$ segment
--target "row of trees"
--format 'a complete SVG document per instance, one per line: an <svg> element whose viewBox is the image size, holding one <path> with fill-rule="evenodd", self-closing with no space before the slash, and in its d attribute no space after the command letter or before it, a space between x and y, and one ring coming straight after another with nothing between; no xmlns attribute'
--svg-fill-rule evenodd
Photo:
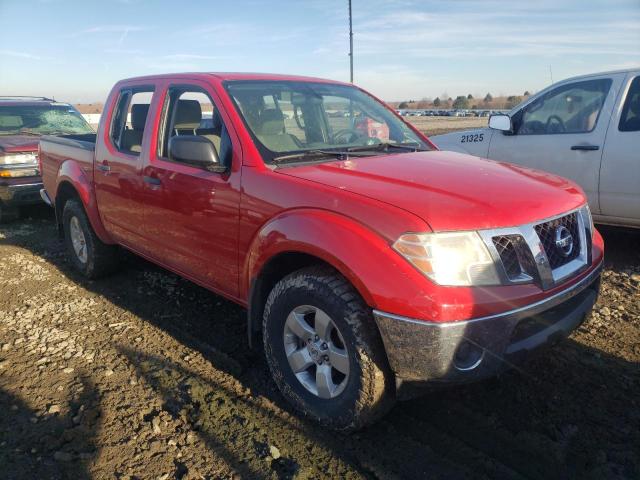
<svg viewBox="0 0 640 480"><path fill-rule="evenodd" d="M491 93L487 93L482 100L474 98L472 94L465 96L458 96L454 99L445 94L432 100L428 98L417 101L412 100L400 102L395 107L399 109L410 109L414 108L419 109L441 108L466 109L508 109L512 108L521 102L530 95L529 91L525 91L523 96L492 97Z"/></svg>

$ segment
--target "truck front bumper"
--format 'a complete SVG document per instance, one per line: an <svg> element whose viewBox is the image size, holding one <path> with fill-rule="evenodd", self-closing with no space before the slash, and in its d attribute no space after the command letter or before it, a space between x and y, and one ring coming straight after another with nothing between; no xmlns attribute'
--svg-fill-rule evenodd
<svg viewBox="0 0 640 480"><path fill-rule="evenodd" d="M492 376L519 363L533 351L563 339L581 324L598 298L602 263L579 282L547 299L527 306L496 315L458 322L438 323L412 319L374 310L374 316L381 334L391 368L400 382L419 383L453 382L458 383L473 381Z"/></svg>
<svg viewBox="0 0 640 480"><path fill-rule="evenodd" d="M43 187L42 181L31 181L28 183L13 183L0 181L0 202L5 205L10 206L15 206L37 204L42 202L40 191Z"/></svg>

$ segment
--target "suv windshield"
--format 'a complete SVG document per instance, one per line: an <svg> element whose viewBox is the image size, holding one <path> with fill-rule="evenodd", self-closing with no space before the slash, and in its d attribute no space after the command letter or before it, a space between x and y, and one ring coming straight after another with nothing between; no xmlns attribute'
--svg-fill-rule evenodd
<svg viewBox="0 0 640 480"><path fill-rule="evenodd" d="M92 129L80 113L68 104L46 104L42 105L10 105L0 106L0 135L33 134L37 135L58 134L82 134L93 133Z"/></svg>
<svg viewBox="0 0 640 480"><path fill-rule="evenodd" d="M277 163L281 158L306 160L313 156L336 158L332 153L345 153L357 151L359 157L369 150L375 154L430 149L428 144L384 105L356 87L338 84L291 81L225 81L225 86L267 163Z"/></svg>

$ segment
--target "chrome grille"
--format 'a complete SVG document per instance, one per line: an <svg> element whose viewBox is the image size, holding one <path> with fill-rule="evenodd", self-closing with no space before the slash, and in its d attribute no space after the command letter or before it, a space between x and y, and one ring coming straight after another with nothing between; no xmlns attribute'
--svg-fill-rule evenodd
<svg viewBox="0 0 640 480"><path fill-rule="evenodd" d="M549 262L550 267L553 269L563 266L578 257L580 253L580 234L576 211L574 213L543 223L535 226L535 230L539 237ZM561 249L556 246L556 232L559 226L565 227L571 234L572 249L569 255L563 255Z"/></svg>
<svg viewBox="0 0 640 480"><path fill-rule="evenodd" d="M513 281L536 278L537 274L535 263L528 246L522 235L500 235L492 238L492 239L508 278Z"/></svg>
<svg viewBox="0 0 640 480"><path fill-rule="evenodd" d="M591 263L591 239L592 235L589 212L586 206L578 210L539 222L504 228L482 230L478 232L489 250L497 266L502 284L535 283L546 290L577 274Z"/></svg>
<svg viewBox="0 0 640 480"><path fill-rule="evenodd" d="M507 275L510 279L517 278L522 273L522 269L518 257L515 246L515 235L503 235L501 236L497 236L492 239Z"/></svg>

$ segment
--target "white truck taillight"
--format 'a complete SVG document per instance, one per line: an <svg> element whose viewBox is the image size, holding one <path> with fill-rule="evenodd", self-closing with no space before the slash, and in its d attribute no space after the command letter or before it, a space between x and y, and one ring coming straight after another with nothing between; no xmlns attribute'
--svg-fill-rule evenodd
<svg viewBox="0 0 640 480"><path fill-rule="evenodd" d="M38 160L38 155L34 152L30 152L26 153L13 153L0 155L0 178L11 178L33 176L39 175Z"/></svg>

